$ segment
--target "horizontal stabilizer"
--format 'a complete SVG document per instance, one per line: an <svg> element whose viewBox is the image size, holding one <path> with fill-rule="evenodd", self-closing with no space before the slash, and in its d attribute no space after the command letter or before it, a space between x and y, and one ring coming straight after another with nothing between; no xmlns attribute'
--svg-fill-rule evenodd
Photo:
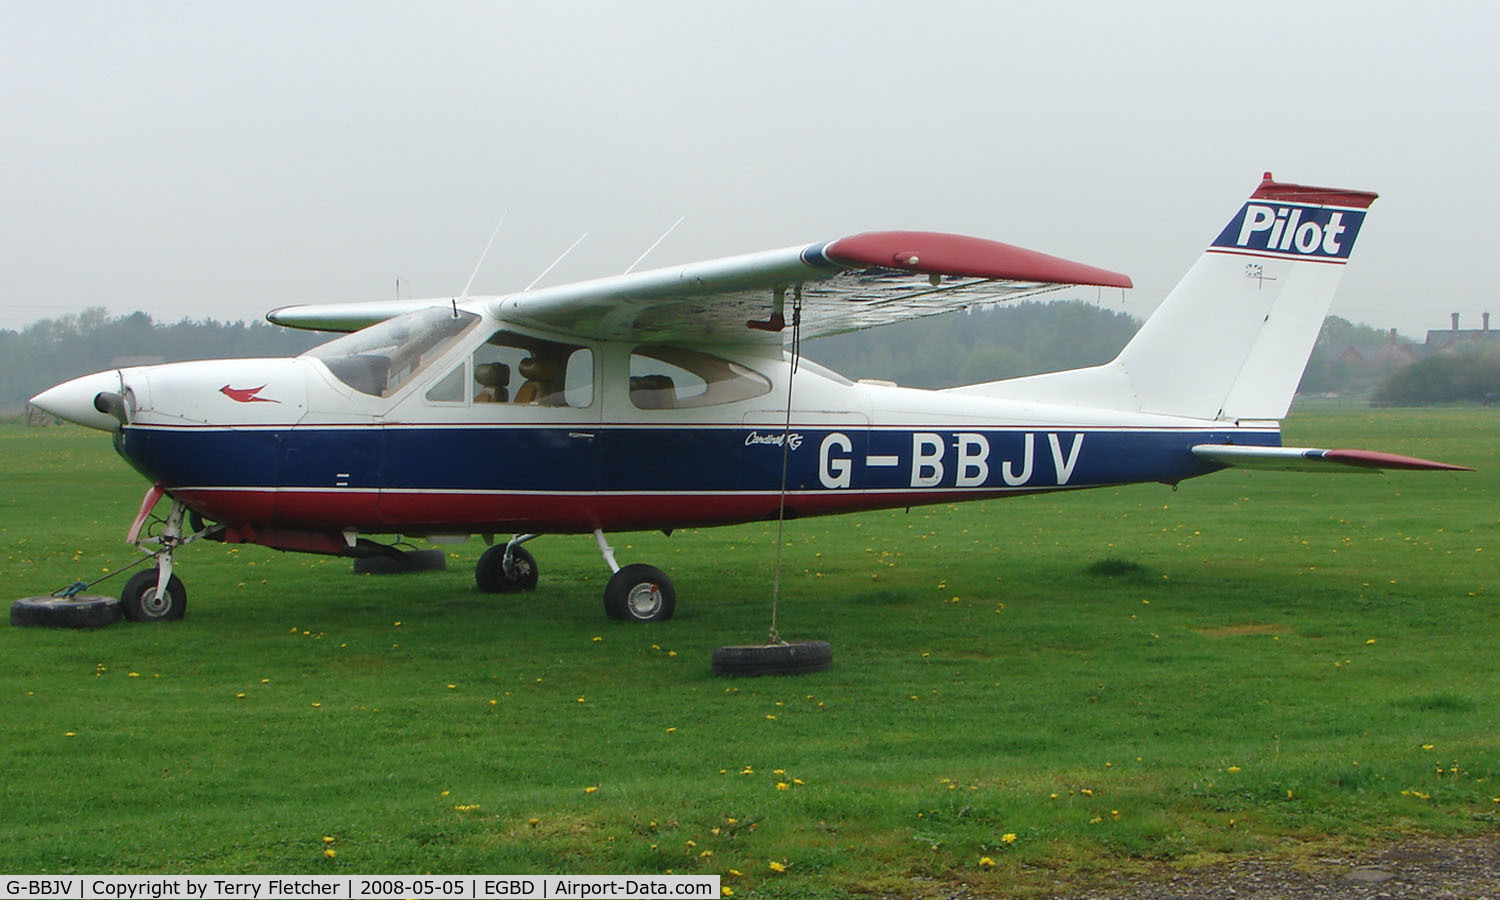
<svg viewBox="0 0 1500 900"><path fill-rule="evenodd" d="M1202 444L1191 447L1191 452L1197 457L1227 466L1288 471L1329 472L1378 472L1382 470L1474 471L1466 467L1395 454L1362 450L1251 446L1220 444Z"/></svg>

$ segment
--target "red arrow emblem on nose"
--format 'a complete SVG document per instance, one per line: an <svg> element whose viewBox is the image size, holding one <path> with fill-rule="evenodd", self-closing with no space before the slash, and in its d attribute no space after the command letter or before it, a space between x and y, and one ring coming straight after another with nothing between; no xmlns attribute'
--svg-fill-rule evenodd
<svg viewBox="0 0 1500 900"><path fill-rule="evenodd" d="M219 390L234 401L242 403L259 402L266 402L279 403L282 401L256 396L258 392L264 389L266 385L248 389L239 389L233 388L226 384Z"/></svg>

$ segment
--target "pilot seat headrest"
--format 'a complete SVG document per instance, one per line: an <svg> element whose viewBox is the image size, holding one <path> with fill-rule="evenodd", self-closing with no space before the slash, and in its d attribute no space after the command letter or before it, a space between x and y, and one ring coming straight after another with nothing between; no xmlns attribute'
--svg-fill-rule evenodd
<svg viewBox="0 0 1500 900"><path fill-rule="evenodd" d="M498 362L477 364L474 370L474 377L476 382L485 387L506 387L510 381L510 369L507 364Z"/></svg>

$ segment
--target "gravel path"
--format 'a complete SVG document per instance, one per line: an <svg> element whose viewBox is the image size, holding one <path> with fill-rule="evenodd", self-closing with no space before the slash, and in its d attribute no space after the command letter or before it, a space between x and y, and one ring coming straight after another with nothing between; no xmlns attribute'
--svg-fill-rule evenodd
<svg viewBox="0 0 1500 900"><path fill-rule="evenodd" d="M1454 840L1415 838L1348 856L1324 856L1296 862L1281 860L1245 860L1188 871L1172 871L1122 884L1101 883L1090 888L1053 894L1055 900L1281 900L1326 900L1500 900L1500 835Z"/></svg>

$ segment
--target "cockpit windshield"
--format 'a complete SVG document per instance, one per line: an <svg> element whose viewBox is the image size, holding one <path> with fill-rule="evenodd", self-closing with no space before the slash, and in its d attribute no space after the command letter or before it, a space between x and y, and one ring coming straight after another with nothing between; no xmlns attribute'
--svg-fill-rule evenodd
<svg viewBox="0 0 1500 900"><path fill-rule="evenodd" d="M480 321L480 316L446 307L435 307L406 314L340 337L307 351L304 356L320 359L335 377L357 391L374 396L390 397L441 356Z"/></svg>

